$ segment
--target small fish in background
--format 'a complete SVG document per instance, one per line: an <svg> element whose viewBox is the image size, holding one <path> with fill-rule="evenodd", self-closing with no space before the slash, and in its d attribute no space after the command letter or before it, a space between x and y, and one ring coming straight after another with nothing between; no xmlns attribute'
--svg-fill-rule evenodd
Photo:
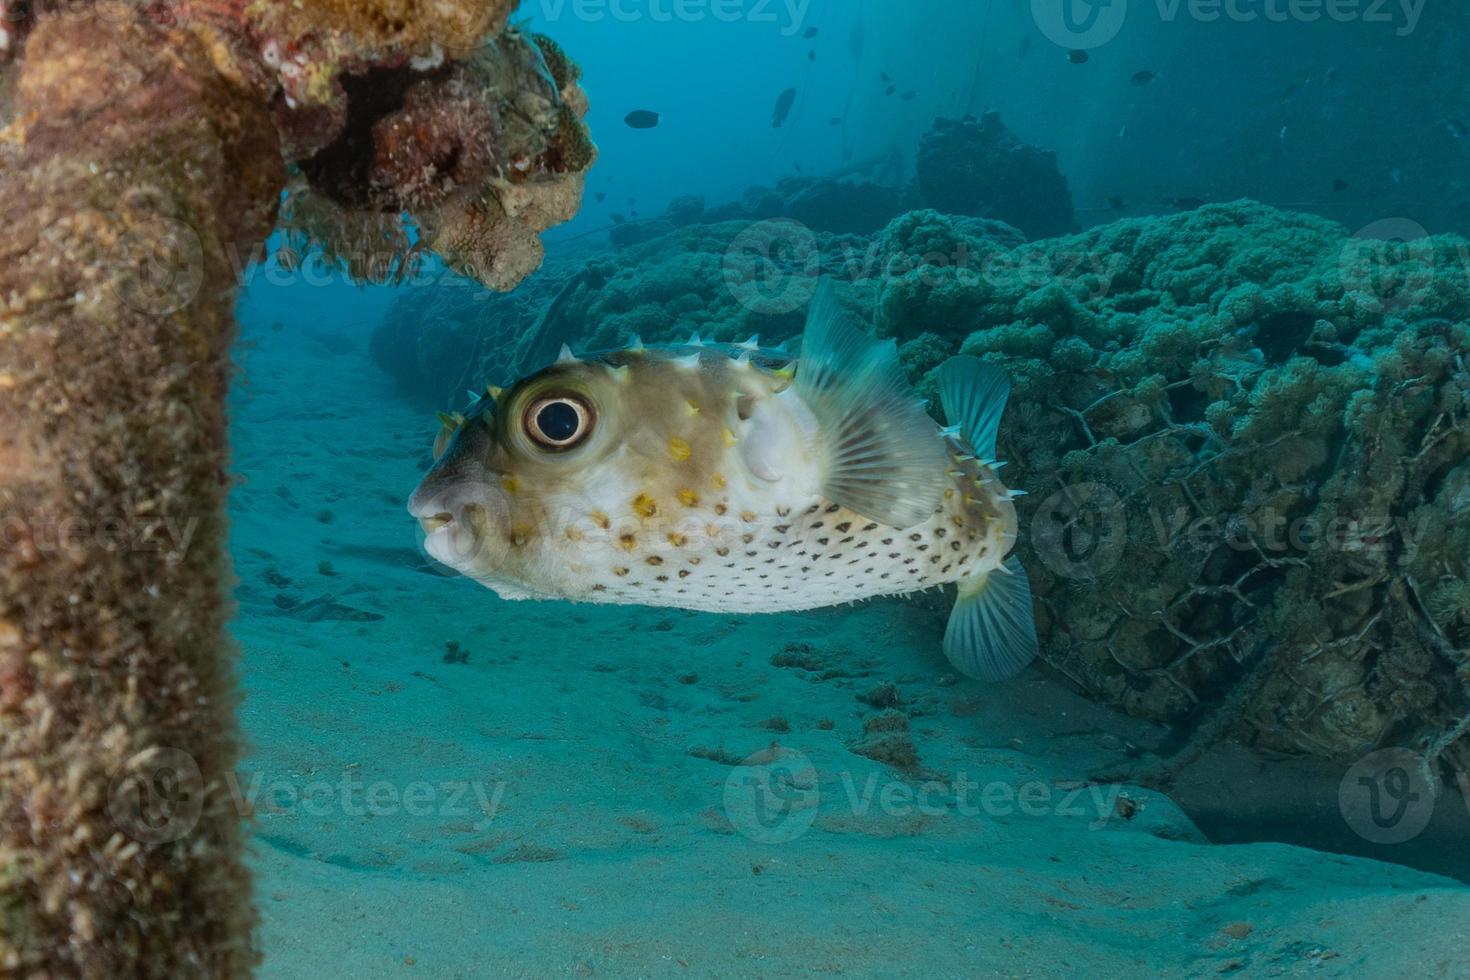
<svg viewBox="0 0 1470 980"><path fill-rule="evenodd" d="M626 125L634 129L651 129L658 126L660 121L659 113L644 109L640 109L629 112L624 119Z"/></svg>
<svg viewBox="0 0 1470 980"><path fill-rule="evenodd" d="M1143 87L1148 85L1155 81L1158 77L1158 73L1153 70L1145 69L1137 72L1132 75L1130 79L1131 84L1135 87Z"/></svg>
<svg viewBox="0 0 1470 980"><path fill-rule="evenodd" d="M1288 135L1288 126L1283 125L1279 134L1279 143L1282 148L1285 149L1287 145Z"/></svg>
<svg viewBox="0 0 1470 980"><path fill-rule="evenodd" d="M880 75L881 80L884 84L888 84L891 80L889 76L886 72L881 72Z"/></svg>
<svg viewBox="0 0 1470 980"><path fill-rule="evenodd" d="M695 335L682 345L646 347L636 339L627 349L578 357L565 347L555 363L504 390L492 389L463 416L444 418L435 461L408 503L430 557L509 599L561 599L739 614L827 608L882 595L909 594L953 582L959 589L942 645L951 664L968 676L997 681L1018 674L1037 654L1033 601L1025 570L1013 551L1019 531L1013 493L999 481L995 439L1011 385L1003 371L972 356L951 357L937 371L947 429L930 419L905 377L893 340L875 341L850 321L825 284L812 302L799 359L760 347L757 338L736 345L707 343Z"/></svg>
<svg viewBox="0 0 1470 980"><path fill-rule="evenodd" d="M819 32L819 28L815 26L808 27L803 33L802 37L809 40L818 36Z"/></svg>
<svg viewBox="0 0 1470 980"><path fill-rule="evenodd" d="M1310 78L1306 80L1295 82L1288 86L1282 95L1280 101L1284 103L1290 101L1301 91L1304 86L1310 82Z"/></svg>
<svg viewBox="0 0 1470 980"><path fill-rule="evenodd" d="M1029 53L1032 47L1032 37L1029 35L1023 37L1020 43L1018 53L1018 58L1025 58Z"/></svg>
<svg viewBox="0 0 1470 980"><path fill-rule="evenodd" d="M841 117L834 116L829 119L829 125L834 127L841 125L843 121Z"/></svg>
<svg viewBox="0 0 1470 980"><path fill-rule="evenodd" d="M624 224L627 219L623 214L615 212L610 214L610 219L614 225L619 225Z"/></svg>
<svg viewBox="0 0 1470 980"><path fill-rule="evenodd" d="M595 202L600 203L604 202L606 198L606 193L602 191L598 191L594 193Z"/></svg>
<svg viewBox="0 0 1470 980"><path fill-rule="evenodd" d="M885 91L885 95L890 97L896 93L897 90L895 85L889 85Z"/></svg>
<svg viewBox="0 0 1470 980"><path fill-rule="evenodd" d="M817 59L816 51L812 49L808 51L808 61L814 63Z"/></svg>
<svg viewBox="0 0 1470 980"><path fill-rule="evenodd" d="M904 92L901 97L901 101L914 101L917 97L917 92L911 89Z"/></svg>
<svg viewBox="0 0 1470 980"><path fill-rule="evenodd" d="M1126 210L1127 205L1125 200L1121 195L1115 194L1107 197L1107 202L1112 209L1118 211Z"/></svg>
<svg viewBox="0 0 1470 980"><path fill-rule="evenodd" d="M798 91L794 88L788 88L778 95L773 110L772 128L779 128L784 124L794 104Z"/></svg>
<svg viewBox="0 0 1470 980"><path fill-rule="evenodd" d="M1090 55L1086 50L1074 49L1069 52L1068 57L1071 64L1076 65L1087 64L1090 60Z"/></svg>
<svg viewBox="0 0 1470 980"><path fill-rule="evenodd" d="M1391 181L1396 185L1401 185L1403 182L1403 171L1399 168L1393 168L1390 172Z"/></svg>
<svg viewBox="0 0 1470 980"><path fill-rule="evenodd" d="M1120 129L1117 137L1121 140L1128 138L1129 128L1125 123Z"/></svg>
<svg viewBox="0 0 1470 980"><path fill-rule="evenodd" d="M1338 77L1338 68L1335 66L1329 66L1324 73L1324 83L1328 85L1335 83Z"/></svg>
<svg viewBox="0 0 1470 980"><path fill-rule="evenodd" d="M1442 123L1456 140L1464 140L1470 131L1463 122L1456 118L1446 118Z"/></svg>
<svg viewBox="0 0 1470 980"><path fill-rule="evenodd" d="M1204 206L1207 202L1200 198L1191 196L1182 196L1171 199L1167 199L1163 202L1181 211L1194 210Z"/></svg>
<svg viewBox="0 0 1470 980"><path fill-rule="evenodd" d="M1349 183L1345 180L1341 178L1335 178L1332 183L1332 190L1336 193L1340 193L1348 189Z"/></svg>
<svg viewBox="0 0 1470 980"><path fill-rule="evenodd" d="M632 220L638 218L639 214L640 213L636 210L632 210L629 212L629 216Z"/></svg>

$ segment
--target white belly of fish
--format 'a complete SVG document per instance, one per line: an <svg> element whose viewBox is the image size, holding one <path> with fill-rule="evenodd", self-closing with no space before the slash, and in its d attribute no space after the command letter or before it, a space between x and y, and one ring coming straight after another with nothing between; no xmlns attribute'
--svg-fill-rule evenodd
<svg viewBox="0 0 1470 980"><path fill-rule="evenodd" d="M787 611L832 606L872 597L919 591L988 572L1003 561L1013 539L1004 522L946 502L929 521L902 531L873 522L821 499L780 516L748 520L729 515L717 522L690 521L656 533L642 533L627 547L615 533L600 540L586 538L563 552L564 596L583 601L673 607L707 611L747 613Z"/></svg>

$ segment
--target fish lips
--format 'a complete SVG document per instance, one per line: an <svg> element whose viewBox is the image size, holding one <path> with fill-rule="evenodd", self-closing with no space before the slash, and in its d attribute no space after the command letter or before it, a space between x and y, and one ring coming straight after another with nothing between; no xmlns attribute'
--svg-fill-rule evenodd
<svg viewBox="0 0 1470 980"><path fill-rule="evenodd" d="M422 536L421 547L431 558L457 571L476 568L486 559L489 544L494 538L494 529L506 527L509 520L509 507L503 490L478 467L453 465L434 467L408 500L408 511L418 521Z"/></svg>

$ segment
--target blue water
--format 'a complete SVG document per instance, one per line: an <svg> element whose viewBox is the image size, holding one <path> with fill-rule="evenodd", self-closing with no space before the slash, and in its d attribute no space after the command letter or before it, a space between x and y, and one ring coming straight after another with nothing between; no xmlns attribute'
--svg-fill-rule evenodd
<svg viewBox="0 0 1470 980"><path fill-rule="evenodd" d="M1342 241L1368 227L1370 240L1470 234L1465 185L1463 11L1346 3L1337 19L1262 0L1213 19L1208 6L1134 1L1113 37L1058 44L1047 4L990 0L563 3L533 0L519 11L581 63L598 157L578 217L546 232L547 266L519 290L524 309L494 299L466 314L475 287L431 262L413 287L361 286L318 264L287 272L273 255L246 272L232 414L235 470L231 515L247 755L237 789L252 821L265 976L1062 976L1463 976L1469 866L1462 850L1470 788L1446 762L1421 829L1405 837L1360 828L1355 763L1393 741L1348 753L1276 752L1229 728L1163 783L1128 777L1187 743L1194 723L1231 692L1201 684L1202 711L1172 721L1078 681L1055 656L999 687L960 677L939 653L950 599L936 594L766 617L506 600L430 561L404 503L431 462L439 411L465 408L465 392L524 370L513 349L570 283L603 269L574 299L604 322L546 320L575 348L641 331L651 343L696 329L735 340L758 328L799 343L801 306L761 313L725 294L725 246L760 214L732 226L659 224L673 199L698 194L713 209L795 176L874 184L879 220L858 232L821 228L858 212L850 201L815 209L821 248L863 253L893 220L926 204L913 184L918 145L937 119L996 113L1019 142L1055 153L1076 232L1129 220L1138 241L1203 242L1246 211L1190 213L1243 198L1337 222ZM924 330L964 339L963 324L885 321L886 281L849 284L875 328L889 322L922 383ZM422 359L444 382L408 385L401 355L374 356L374 336L394 316L447 350ZM1206 256L1226 288L1268 278L1287 261L1251 239ZM1386 330L1385 344L1444 296L1442 320L1460 322L1445 263ZM1014 319L1061 330L1054 266ZM937 316L982 314L931 282L912 304ZM652 224L649 243L619 248L609 231ZM1291 273L1303 281L1338 262L1328 249ZM1436 707L1465 700L1445 668ZM1130 283L1166 305L1178 283ZM1043 649L1059 649L1069 624L1045 622ZM1243 360L1274 358L1270 337L1245 344ZM1465 634L1453 622L1443 640L1463 666ZM797 90L782 126L771 125L779 94ZM624 124L637 108L660 114L650 130ZM1407 749L1423 754L1423 732L1407 725ZM473 326L445 332L450 312Z"/></svg>

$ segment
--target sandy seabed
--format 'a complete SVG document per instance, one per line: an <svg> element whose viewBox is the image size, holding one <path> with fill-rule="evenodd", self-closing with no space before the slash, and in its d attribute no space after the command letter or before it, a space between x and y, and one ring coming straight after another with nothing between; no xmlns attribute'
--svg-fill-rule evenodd
<svg viewBox="0 0 1470 980"><path fill-rule="evenodd" d="M241 382L233 409L236 468L243 479L232 500L244 728L251 747L237 789L254 816L254 854L266 978L337 976L1085 976L1181 975L1470 977L1464 944L1470 892L1452 880L1383 863L1274 844L1210 846L1168 799L1141 788L1084 788L1087 776L1121 762L1130 721L1114 719L1037 674L1000 688L954 679L938 649L944 619L922 603L883 601L837 610L748 618L647 609L513 603L428 567L403 504L424 466L437 422L405 405L366 356L369 325L384 305L375 293L329 288L260 291L242 302Z"/></svg>

